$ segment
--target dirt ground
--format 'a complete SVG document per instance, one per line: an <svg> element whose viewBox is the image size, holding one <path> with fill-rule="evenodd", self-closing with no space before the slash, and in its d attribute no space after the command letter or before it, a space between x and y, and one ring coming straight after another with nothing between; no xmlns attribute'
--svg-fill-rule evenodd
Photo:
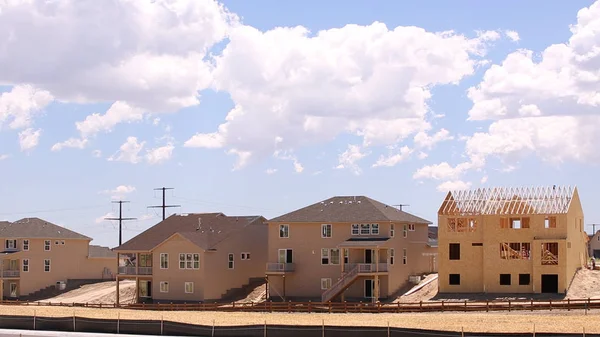
<svg viewBox="0 0 600 337"><path fill-rule="evenodd" d="M417 302L424 301L422 302L430 301L437 295L438 289L438 285L437 274L430 274L425 277L420 283L411 288L411 290L416 288L423 284L424 284L435 278L435 279L420 289L408 295L403 295L394 300L393 303Z"/></svg>
<svg viewBox="0 0 600 337"><path fill-rule="evenodd" d="M96 304L100 303L105 304L114 304L116 301L116 285L114 281L85 285L77 289L70 291L49 299L40 302L67 303L92 303ZM132 303L135 299L135 281L131 280L120 281L120 303L123 304Z"/></svg>
<svg viewBox="0 0 600 337"><path fill-rule="evenodd" d="M244 298L240 300L236 301L236 303L261 303L265 301L265 297L266 293L265 285L259 285Z"/></svg>
<svg viewBox="0 0 600 337"><path fill-rule="evenodd" d="M600 270L581 269L575 276L565 298L569 298L573 299L578 298L588 298L588 297L593 299L600 298Z"/></svg>
<svg viewBox="0 0 600 337"><path fill-rule="evenodd" d="M475 332L532 332L535 326L535 332L562 332L581 333L585 327L585 333L600 333L600 310L590 310L586 316L583 310L534 312L470 313L421 313L399 314L353 314L263 313L241 312L155 311L111 309L74 308L34 306L0 306L0 312L4 315L37 315L37 317L70 317L74 315L88 318L164 320L186 323L208 325L214 324L220 326L259 324L314 325L365 326L386 326L436 330Z"/></svg>

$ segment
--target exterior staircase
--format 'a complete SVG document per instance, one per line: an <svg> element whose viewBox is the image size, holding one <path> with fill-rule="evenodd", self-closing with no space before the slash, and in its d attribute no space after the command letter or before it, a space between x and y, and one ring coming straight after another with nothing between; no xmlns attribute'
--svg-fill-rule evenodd
<svg viewBox="0 0 600 337"><path fill-rule="evenodd" d="M343 274L341 278L328 289L323 292L321 301L324 303L330 301L334 298L340 294L345 290L358 278L360 265L354 265L351 269Z"/></svg>
<svg viewBox="0 0 600 337"><path fill-rule="evenodd" d="M232 302L240 300L245 298L254 290L259 286L263 286L266 282L265 278L260 277L258 278L250 278L248 283L238 288L232 288L226 291L226 293L222 295L220 301L228 302Z"/></svg>

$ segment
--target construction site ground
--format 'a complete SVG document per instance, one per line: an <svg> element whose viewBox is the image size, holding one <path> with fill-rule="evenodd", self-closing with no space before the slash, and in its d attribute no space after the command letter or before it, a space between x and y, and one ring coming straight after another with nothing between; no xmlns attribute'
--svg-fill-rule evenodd
<svg viewBox="0 0 600 337"><path fill-rule="evenodd" d="M39 302L66 303L115 304L116 300L116 285L115 281L107 281L109 282L104 282L86 285L79 288L59 295L55 297L44 300ZM125 280L120 282L120 303L123 304L133 303L135 299L135 280Z"/></svg>

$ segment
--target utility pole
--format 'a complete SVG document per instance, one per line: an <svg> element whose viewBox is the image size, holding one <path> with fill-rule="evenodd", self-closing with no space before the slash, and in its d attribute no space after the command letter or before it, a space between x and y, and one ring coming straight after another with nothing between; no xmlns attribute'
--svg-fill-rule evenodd
<svg viewBox="0 0 600 337"><path fill-rule="evenodd" d="M599 226L600 224L587 224L589 225L587 226L591 225L593 228L593 234L591 235L595 235L596 233L596 229L595 231L596 226Z"/></svg>
<svg viewBox="0 0 600 337"><path fill-rule="evenodd" d="M114 201L111 203L118 203L119 205L119 217L117 218L105 218L105 220L118 220L119 222L119 247L122 243L122 221L136 220L136 218L123 218L122 215L122 204L125 203L129 203L129 201L125 201L119 200L121 201Z"/></svg>
<svg viewBox="0 0 600 337"><path fill-rule="evenodd" d="M162 192L162 205L148 206L148 208L162 208L162 220L165 220L166 216L166 208L177 207L182 207L179 205L166 205L166 190L171 190L174 188L169 188L163 187L161 188L156 188L153 190L161 190Z"/></svg>
<svg viewBox="0 0 600 337"><path fill-rule="evenodd" d="M400 211L404 210L401 208L404 206L411 206L407 204L399 204L397 205L393 205L394 207L398 207L398 208Z"/></svg>

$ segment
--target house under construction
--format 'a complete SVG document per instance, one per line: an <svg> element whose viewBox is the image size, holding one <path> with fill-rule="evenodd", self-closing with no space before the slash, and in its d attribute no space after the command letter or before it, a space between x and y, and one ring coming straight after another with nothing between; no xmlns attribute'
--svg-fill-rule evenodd
<svg viewBox="0 0 600 337"><path fill-rule="evenodd" d="M448 192L438 212L439 274L439 293L565 293L577 270L586 264L588 253L586 244L587 236L584 230L584 215L576 187L551 187L493 188Z"/></svg>

